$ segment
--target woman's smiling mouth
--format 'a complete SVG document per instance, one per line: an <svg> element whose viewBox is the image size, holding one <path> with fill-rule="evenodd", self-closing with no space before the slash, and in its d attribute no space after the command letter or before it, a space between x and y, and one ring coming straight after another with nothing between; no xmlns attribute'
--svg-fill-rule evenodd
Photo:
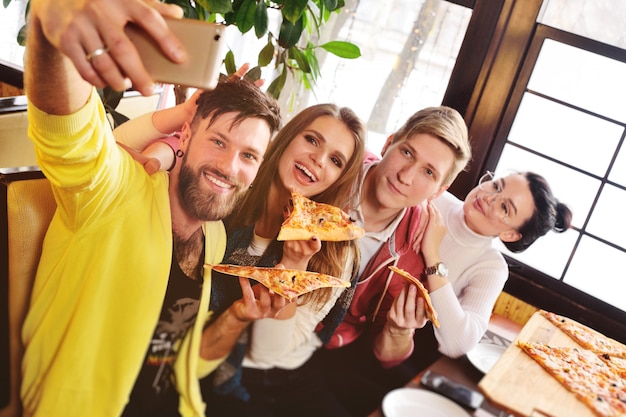
<svg viewBox="0 0 626 417"><path fill-rule="evenodd" d="M307 167L299 163L295 163L295 167L301 172L309 178L311 182L317 182L318 180L314 173L310 171Z"/></svg>

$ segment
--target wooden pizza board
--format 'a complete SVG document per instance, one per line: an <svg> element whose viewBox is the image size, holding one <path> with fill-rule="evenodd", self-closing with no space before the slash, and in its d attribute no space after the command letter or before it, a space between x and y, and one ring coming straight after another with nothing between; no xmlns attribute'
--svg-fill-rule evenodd
<svg viewBox="0 0 626 417"><path fill-rule="evenodd" d="M545 343L555 347L578 347L577 343L542 316L537 311L522 329L517 337L511 344L489 372L479 382L478 387L489 400L512 413L518 416L526 416L545 415L553 417L596 417L593 412L516 345L518 340L530 342Z"/></svg>

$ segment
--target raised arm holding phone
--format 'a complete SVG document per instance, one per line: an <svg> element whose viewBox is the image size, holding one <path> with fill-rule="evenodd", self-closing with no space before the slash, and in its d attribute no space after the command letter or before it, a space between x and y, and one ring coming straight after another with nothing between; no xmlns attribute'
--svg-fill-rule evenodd
<svg viewBox="0 0 626 417"><path fill-rule="evenodd" d="M180 9L156 1L120 0L63 1L32 0L25 63L25 81L29 107L29 135L35 145L39 165L51 183L58 208L47 233L23 331L25 348L21 396L25 415L104 416L143 416L202 415L205 408L199 393L198 377L214 368L229 352L242 330L259 317L274 317L287 303L262 288L253 292L247 280L240 280L243 296L208 327L210 276L202 265L221 261L225 246L225 234L221 219L228 214L255 177L270 139L279 124L278 104L247 80L230 80L201 95L195 117L181 131L182 162L171 171L148 175L142 166L116 144L95 88L108 85L121 91L130 82L145 95L152 91L152 81L123 29L130 20L147 30L170 58L185 59L179 41L169 31L162 16L180 16Z"/></svg>

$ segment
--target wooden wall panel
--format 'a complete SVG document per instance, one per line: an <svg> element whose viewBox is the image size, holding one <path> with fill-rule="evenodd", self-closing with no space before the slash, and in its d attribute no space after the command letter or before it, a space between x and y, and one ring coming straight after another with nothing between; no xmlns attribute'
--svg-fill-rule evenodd
<svg viewBox="0 0 626 417"><path fill-rule="evenodd" d="M493 312L503 316L519 324L524 325L538 309L535 307L505 292L502 292L496 302Z"/></svg>

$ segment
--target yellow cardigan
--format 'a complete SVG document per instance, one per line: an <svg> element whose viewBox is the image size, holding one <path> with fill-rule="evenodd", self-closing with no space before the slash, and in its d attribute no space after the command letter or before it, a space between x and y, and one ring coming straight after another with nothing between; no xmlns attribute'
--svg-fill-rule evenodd
<svg viewBox="0 0 626 417"><path fill-rule="evenodd" d="M168 174L163 171L149 177L142 167L116 145L95 88L88 103L74 114L67 116L49 115L29 104L29 135L35 144L39 166L51 182L58 207L45 238L43 251L23 332L25 351L22 367L23 380L21 392L25 415L77 417L108 417L120 415L128 400L159 316L169 277L172 249L171 217L168 192ZM198 317L195 324L182 343L175 367L182 416L205 416L197 378L207 375L220 361L203 362L199 357L201 333L209 314L210 270L206 270ZM226 237L222 222L211 222L204 226L207 263L220 263L224 252Z"/></svg>

